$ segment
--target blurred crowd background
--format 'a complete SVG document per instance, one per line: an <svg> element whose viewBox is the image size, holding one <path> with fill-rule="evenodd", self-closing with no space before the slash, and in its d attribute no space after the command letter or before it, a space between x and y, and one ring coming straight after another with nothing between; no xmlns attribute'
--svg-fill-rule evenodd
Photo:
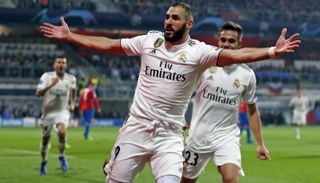
<svg viewBox="0 0 320 183"><path fill-rule="evenodd" d="M63 15L73 31L84 33L90 35L103 35L114 38L129 37L143 34L152 29L162 30L164 16L168 8L173 1L157 0L0 0L0 113L2 119L29 117L34 117L38 118L41 114L41 99L34 96L35 88L42 73L52 70L52 63L55 56L65 54L68 58L68 72L77 76L79 89L85 86L88 79L94 77L99 81L97 91L102 107L102 114L97 114L96 118L122 118L127 115L134 92L139 72L140 65L139 58L99 53L63 42L46 39L39 33L39 25L44 22L59 24L59 17ZM244 41L243 46L266 47L274 45L283 27L288 27L289 33L300 32L303 43L300 48L293 54L282 57L277 60L260 62L248 65L256 72L259 103L263 125L278 125L291 123L291 110L288 106L288 102L295 93L297 86L301 87L304 94L308 96L311 102L308 117L308 125L320 124L320 78L319 74L320 68L320 11L318 7L320 0L271 0L267 1L259 0L252 1L232 0L205 0L191 1L185 1L192 6L195 19L195 26L191 33L192 37L211 44L216 44L218 27L226 21L230 20L240 23L244 29ZM77 110L73 118L80 118Z"/></svg>

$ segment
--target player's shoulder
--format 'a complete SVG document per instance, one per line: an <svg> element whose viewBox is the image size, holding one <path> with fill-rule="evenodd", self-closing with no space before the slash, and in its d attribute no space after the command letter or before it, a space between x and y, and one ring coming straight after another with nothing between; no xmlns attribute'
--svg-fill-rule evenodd
<svg viewBox="0 0 320 183"><path fill-rule="evenodd" d="M194 50L198 53L208 52L209 50L213 50L217 51L222 49L213 45L206 44L205 42L200 41L196 39L189 39L188 42L189 49Z"/></svg>
<svg viewBox="0 0 320 183"><path fill-rule="evenodd" d="M200 42L200 41L196 39L190 38L188 41L188 45L191 46L200 46L207 45L203 42Z"/></svg>
<svg viewBox="0 0 320 183"><path fill-rule="evenodd" d="M76 77L74 75L67 73L65 73L65 77L70 80L76 80Z"/></svg>
<svg viewBox="0 0 320 183"><path fill-rule="evenodd" d="M162 36L165 34L163 32L156 30L151 30L146 34L149 36Z"/></svg>
<svg viewBox="0 0 320 183"><path fill-rule="evenodd" d="M55 72L53 71L47 71L49 72L44 72L41 77L44 78L50 77L54 77L55 76Z"/></svg>
<svg viewBox="0 0 320 183"><path fill-rule="evenodd" d="M254 72L253 69L248 66L249 65L244 64L240 64L238 65L239 69L240 69L244 72L251 75L253 74L254 76Z"/></svg>

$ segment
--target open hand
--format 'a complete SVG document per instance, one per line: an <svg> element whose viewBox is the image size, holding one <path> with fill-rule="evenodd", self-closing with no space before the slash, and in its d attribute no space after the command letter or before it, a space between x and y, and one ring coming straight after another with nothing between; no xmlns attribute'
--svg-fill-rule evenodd
<svg viewBox="0 0 320 183"><path fill-rule="evenodd" d="M285 37L287 32L287 28L283 28L279 38L277 41L275 49L275 52L276 56L279 56L284 53L290 53L294 52L295 49L298 48L301 43L301 40L297 40L297 38L299 35L299 33L296 33L287 39Z"/></svg>
<svg viewBox="0 0 320 183"><path fill-rule="evenodd" d="M66 22L65 22L63 17L60 18L61 26L56 26L52 24L45 22L41 27L40 25L40 30L44 35L45 36L49 38L60 39L67 39L68 35L69 37L70 32L69 28Z"/></svg>

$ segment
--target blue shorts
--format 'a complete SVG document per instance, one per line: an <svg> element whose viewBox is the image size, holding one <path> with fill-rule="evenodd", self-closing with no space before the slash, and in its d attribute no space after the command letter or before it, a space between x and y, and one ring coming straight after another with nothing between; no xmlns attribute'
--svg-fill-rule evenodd
<svg viewBox="0 0 320 183"><path fill-rule="evenodd" d="M240 126L249 125L248 117L246 112L240 112L239 115L239 120Z"/></svg>
<svg viewBox="0 0 320 183"><path fill-rule="evenodd" d="M83 117L86 123L91 123L91 122L94 117L94 110L83 110Z"/></svg>

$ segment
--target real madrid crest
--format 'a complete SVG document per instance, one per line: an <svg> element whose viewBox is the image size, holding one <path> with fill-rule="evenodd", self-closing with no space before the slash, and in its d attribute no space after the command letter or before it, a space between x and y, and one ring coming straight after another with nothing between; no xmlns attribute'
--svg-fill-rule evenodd
<svg viewBox="0 0 320 183"><path fill-rule="evenodd" d="M154 44L154 48L158 48L163 44L164 40L160 38L159 38L154 42L153 46Z"/></svg>
<svg viewBox="0 0 320 183"><path fill-rule="evenodd" d="M212 74L213 74L217 71L217 67L215 66L213 66L209 68L209 72Z"/></svg>
<svg viewBox="0 0 320 183"><path fill-rule="evenodd" d="M239 88L240 86L240 80L239 79L235 79L233 83L234 88Z"/></svg>
<svg viewBox="0 0 320 183"><path fill-rule="evenodd" d="M181 53L178 59L179 62L181 62L185 63L187 60L187 58L186 53Z"/></svg>

